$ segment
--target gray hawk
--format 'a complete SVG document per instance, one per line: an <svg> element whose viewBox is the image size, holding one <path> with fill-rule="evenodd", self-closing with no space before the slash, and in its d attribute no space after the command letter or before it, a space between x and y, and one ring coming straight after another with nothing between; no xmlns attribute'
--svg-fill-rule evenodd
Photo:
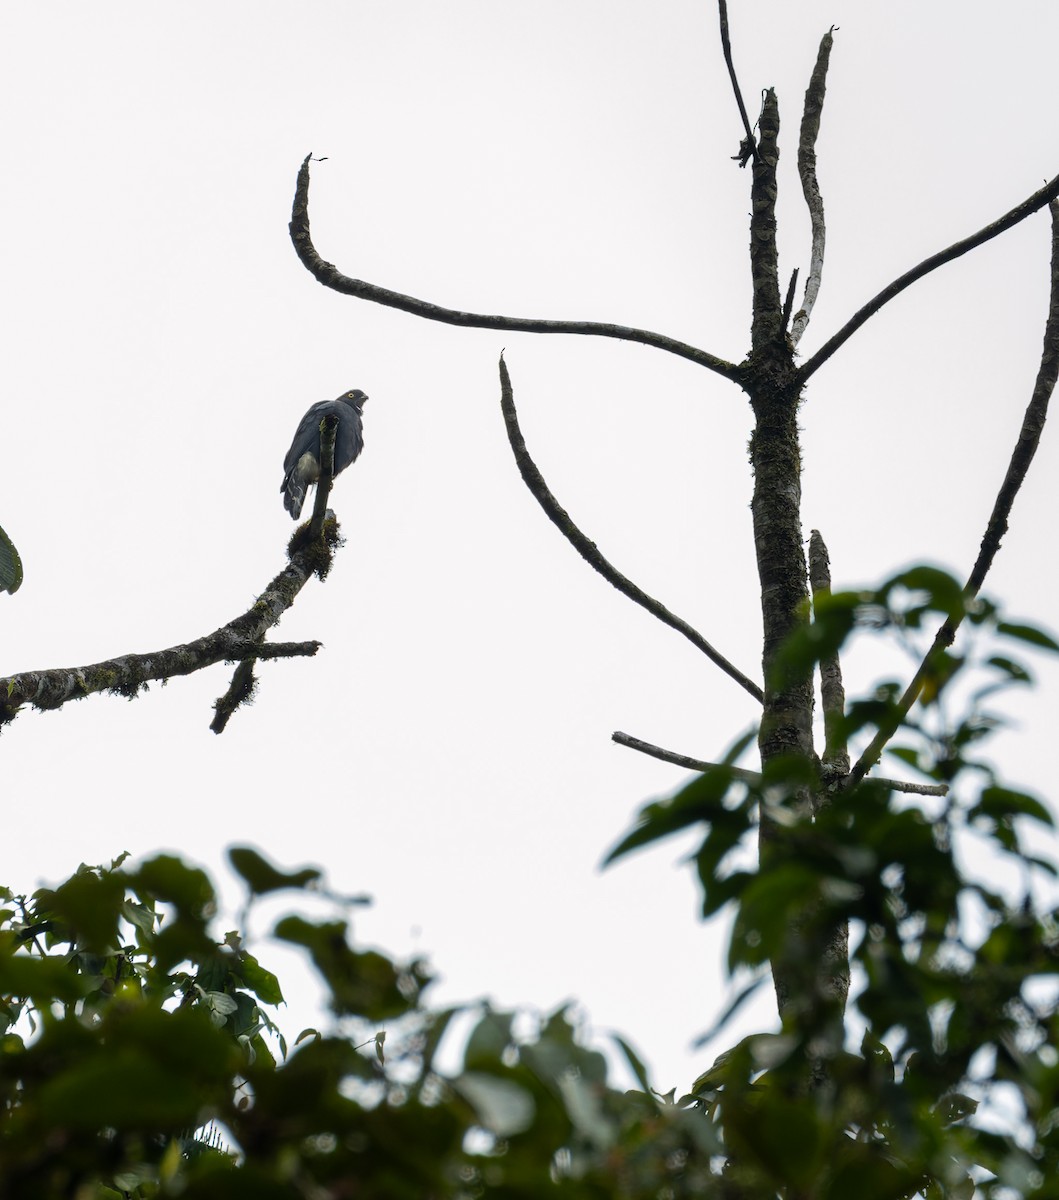
<svg viewBox="0 0 1059 1200"><path fill-rule="evenodd" d="M334 459L334 477L356 460L363 448L362 407L369 397L363 392L354 388L332 401L322 401L311 406L300 421L284 461L284 477L280 488L284 495L284 505L294 521L300 517L307 487L319 480L321 444L320 424L325 417L333 415L338 418Z"/></svg>

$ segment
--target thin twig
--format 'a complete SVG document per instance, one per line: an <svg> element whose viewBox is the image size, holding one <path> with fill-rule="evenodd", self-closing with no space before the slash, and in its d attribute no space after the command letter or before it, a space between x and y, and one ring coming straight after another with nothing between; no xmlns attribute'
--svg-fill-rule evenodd
<svg viewBox="0 0 1059 1200"><path fill-rule="evenodd" d="M974 234L929 257L891 283L853 315L850 320L802 365L798 373L802 385L825 362L872 316L909 286L941 266L953 261L1011 228L1059 197L1059 175L1044 187L1003 216Z"/></svg>
<svg viewBox="0 0 1059 1200"><path fill-rule="evenodd" d="M787 291L783 307L782 321L784 329L787 329L789 325L793 304L799 273L799 268L795 267L792 272Z"/></svg>
<svg viewBox="0 0 1059 1200"><path fill-rule="evenodd" d="M844 777L850 769L850 761L842 728L845 711L845 695L839 654L835 653L820 660L821 698L824 719L825 747L821 763L826 781ZM809 572L815 613L816 605L831 594L831 578L828 551L820 533L814 528L811 532L809 546Z"/></svg>
<svg viewBox="0 0 1059 1200"><path fill-rule="evenodd" d="M612 741L654 758L692 771L703 772L715 769L723 769L730 772L737 779L756 785L761 783L760 773L726 764L719 764L697 759L667 750L617 730L612 735ZM948 785L923 784L891 779L879 779L877 782L894 790L906 793L936 796L946 796L949 791Z"/></svg>
<svg viewBox="0 0 1059 1200"><path fill-rule="evenodd" d="M321 284L336 291L399 309L427 319L464 327L487 328L548 334L592 335L640 343L663 350L696 363L735 382L740 382L744 374L741 367L688 344L648 330L607 323L520 318L472 313L446 308L344 275L332 264L321 259L311 240L308 211L309 171L311 155L306 157L299 171L290 225L290 233L295 250L303 264Z"/></svg>
<svg viewBox="0 0 1059 1200"><path fill-rule="evenodd" d="M805 331L820 288L823 267L826 235L823 200L819 188L816 170L816 145L826 91L826 78L835 26L821 40L816 64L805 96L803 116L799 137L798 168L804 196L811 218L811 258L802 305L791 327L791 342L795 347Z"/></svg>
<svg viewBox="0 0 1059 1200"><path fill-rule="evenodd" d="M757 152L756 143L741 92L734 66L730 41L727 7L726 0L718 0L722 50L745 133L745 137L740 147L740 152L736 157L743 168L752 156L756 158Z"/></svg>
<svg viewBox="0 0 1059 1200"><path fill-rule="evenodd" d="M1050 200L1052 232L1049 309L1040 364L1032 395L1025 412L1018 438L981 542L979 553L964 589L965 607L978 593L999 549L1001 541L1008 528L1008 519L1016 496L1024 480L1037 449L1047 415L1049 401L1059 374L1059 201ZM931 647L902 697L893 716L879 728L875 737L854 766L847 780L847 787L857 784L878 760L882 751L918 698L925 681L935 669L941 655L952 643L962 619L963 614L957 619L948 618L939 629Z"/></svg>
<svg viewBox="0 0 1059 1200"><path fill-rule="evenodd" d="M501 405L510 444L523 480L546 514L585 560L620 592L644 608L662 622L679 632L760 703L764 698L762 689L719 653L702 635L631 581L610 564L558 503L529 454L518 423L510 377L502 355L499 364L501 387Z"/></svg>

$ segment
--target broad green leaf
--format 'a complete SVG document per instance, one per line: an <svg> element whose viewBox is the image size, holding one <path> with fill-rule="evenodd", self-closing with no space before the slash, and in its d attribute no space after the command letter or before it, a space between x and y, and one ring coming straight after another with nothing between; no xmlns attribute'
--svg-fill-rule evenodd
<svg viewBox="0 0 1059 1200"><path fill-rule="evenodd" d="M998 786L990 786L983 789L978 802L968 812L968 819L972 820L980 815L998 821L1007 821L1016 816L1030 817L1052 828L1055 824L1055 819L1047 807L1034 796L1019 791Z"/></svg>
<svg viewBox="0 0 1059 1200"><path fill-rule="evenodd" d="M535 1101L530 1093L512 1081L489 1073L464 1071L452 1081L452 1086L475 1109L479 1123L499 1137L507 1138L525 1131L532 1124L536 1109Z"/></svg>
<svg viewBox="0 0 1059 1200"><path fill-rule="evenodd" d="M29 998L42 1007L54 1001L66 1003L78 999L87 990L87 981L78 975L58 956L40 957L26 953L10 954L0 954L0 996Z"/></svg>
<svg viewBox="0 0 1059 1200"><path fill-rule="evenodd" d="M997 626L998 633L1027 643L1043 649L1055 652L1059 651L1059 643L1047 633L1039 628L1026 624L1000 622Z"/></svg>
<svg viewBox="0 0 1059 1200"><path fill-rule="evenodd" d="M266 860L259 852L249 847L233 847L227 852L230 863L247 884L251 892L260 895L283 889L304 889L318 881L322 877L319 869L306 867L294 872L282 872Z"/></svg>
<svg viewBox="0 0 1059 1200"><path fill-rule="evenodd" d="M473 1029L464 1048L463 1063L465 1072L484 1068L494 1070L502 1065L504 1052L512 1043L512 1027L515 1013L487 1009Z"/></svg>
<svg viewBox="0 0 1059 1200"><path fill-rule="evenodd" d="M653 1105L658 1106L650 1083L647 1068L642 1060L628 1041L619 1035L613 1033L612 1039L621 1051L645 1094L651 1097Z"/></svg>
<svg viewBox="0 0 1059 1200"><path fill-rule="evenodd" d="M172 903L189 916L199 917L212 911L216 903L214 891L209 879L201 869L189 866L176 856L162 854L144 862L131 878L158 898Z"/></svg>
<svg viewBox="0 0 1059 1200"><path fill-rule="evenodd" d="M23 570L21 560L17 550L10 538L0 526L0 591L6 591L11 594L17 592L23 580Z"/></svg>
<svg viewBox="0 0 1059 1200"><path fill-rule="evenodd" d="M238 951L235 970L246 985L263 1003L274 1005L283 1004L283 996L277 976L261 966L255 956L246 951Z"/></svg>

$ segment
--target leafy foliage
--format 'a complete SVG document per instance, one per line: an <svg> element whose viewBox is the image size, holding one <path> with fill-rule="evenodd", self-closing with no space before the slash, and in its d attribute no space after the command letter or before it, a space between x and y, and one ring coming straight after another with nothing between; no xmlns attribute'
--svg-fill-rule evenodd
<svg viewBox="0 0 1059 1200"><path fill-rule="evenodd" d="M863 1030L859 1055L843 1050L818 1067L816 1082L807 1086L806 1065L819 1057L822 1031L811 1003L795 1009L779 1034L752 1035L727 1052L696 1083L692 1092L722 1128L729 1157L727 1176L752 1195L971 1196L976 1182L983 1196L1048 1195L1059 1172L1057 1018L1059 930L1054 910L1039 911L1034 898L1057 868L1025 847L1028 822L1050 832L1054 818L1039 799L1001 784L979 750L1001 721L983 705L1004 687L1025 685L1031 673L994 645L1014 640L1048 650L1059 648L1044 631L1004 621L993 605L976 600L967 604L972 635L962 653L940 656L922 718L905 721L893 757L935 784L944 796L914 796L871 778L852 789L823 777L818 763L788 759L759 777L732 768L745 738L717 765L669 799L649 804L609 861L691 825L704 829L695 857L705 916L734 905L728 967L757 974L732 1005L737 1008L771 961L789 951L792 937L818 946L831 930L850 929L855 1000L846 1028ZM959 582L934 568L918 568L894 577L875 592L836 594L818 606L814 622L793 636L781 655L781 670L802 675L861 629L885 630L918 656L915 637L931 615L959 619L965 602ZM856 739L893 716L897 687L882 683L873 696L848 706L844 734ZM764 807L785 832L763 872L751 868L758 811ZM946 718L947 698L963 683L967 707L955 721ZM810 808L798 802L806 787L818 799ZM989 1122L972 1120L980 1105L988 1108Z"/></svg>
<svg viewBox="0 0 1059 1200"><path fill-rule="evenodd" d="M1043 802L1000 781L980 751L1000 719L985 704L1032 678L1008 643L1054 649L1049 636L974 601L960 653L949 652L917 720L905 720L890 757L934 785L936 795L910 795L879 778L846 788L814 762L788 756L758 775L735 766L755 733L739 738L722 761L667 799L648 804L608 861L690 828L703 831L694 860L705 915L733 912L728 966L741 985L717 1029L765 979L770 959L849 928L854 986L842 1044L822 1036L827 1006L794 1004L780 1028L740 1039L682 1096L657 1093L631 1044L614 1040L640 1087L623 1093L609 1084L605 1057L583 1044L568 1008L534 1020L488 1006L430 1010L428 968L352 944L348 913L363 898L330 897L316 868L283 871L247 847L229 852L252 909L256 897L283 892L331 900L325 917L292 911L275 922L272 937L302 950L318 972L334 1019L327 1033L306 1029L289 1048L273 1021L281 984L234 932L215 936L216 890L204 872L171 856L78 869L70 880L27 897L4 892L0 923L0 1195L88 1200L116 1197L383 1197L754 1198L1048 1197L1059 1174L1059 919L1036 899L1057 871L1031 848L1031 828L1051 833L1052 816ZM930 618L959 616L963 593L950 576L922 568L896 577L874 592L831 596L783 651L782 670L803 674L859 633L885 631L911 651ZM845 733L856 742L892 716L897 686L885 684L847 708ZM760 869L753 846L763 808L785 834ZM439 1049L455 1062L454 1036L471 1019L458 1068L440 1069Z"/></svg>
<svg viewBox="0 0 1059 1200"><path fill-rule="evenodd" d="M289 914L276 923L274 937L304 948L318 970L340 1027L327 1035L305 1030L289 1050L269 1014L283 1000L279 982L232 932L219 941L210 932L216 893L205 873L170 856L158 856L130 870L124 855L106 867L82 867L65 883L27 897L6 893L0 933L0 1004L3 1106L0 1112L0 1195L26 1197L139 1197L468 1196L636 1196L670 1186L672 1196L702 1195L719 1141L700 1113L653 1094L634 1050L620 1043L645 1090L624 1094L607 1086L603 1055L582 1046L571 1013L557 1010L528 1035L516 1034L515 1014L479 1005L458 1072L445 1076L434 1067L437 1050L457 1011L427 1012L421 1001L430 977L424 963L397 964L377 951L353 948L346 920ZM280 871L252 850L237 847L229 856L253 895L281 889L321 891L318 870Z"/></svg>

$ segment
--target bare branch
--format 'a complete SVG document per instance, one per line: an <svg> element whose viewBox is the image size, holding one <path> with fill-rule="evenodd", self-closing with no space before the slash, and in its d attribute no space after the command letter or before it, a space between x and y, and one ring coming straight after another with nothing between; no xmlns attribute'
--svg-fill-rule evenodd
<svg viewBox="0 0 1059 1200"><path fill-rule="evenodd" d="M654 758L692 771L705 772L721 765L697 759L667 750L620 731L614 731L611 741ZM760 782L760 773L724 764L725 769L730 771L734 777L750 782Z"/></svg>
<svg viewBox="0 0 1059 1200"><path fill-rule="evenodd" d="M815 145L819 133L822 111L826 90L826 78L835 26L821 40L816 64L805 97L804 108L799 140L798 167L804 195L811 219L811 258L802 305L791 327L791 344L796 346L806 328L820 288L823 267L826 235L823 203L817 179Z"/></svg>
<svg viewBox="0 0 1059 1200"><path fill-rule="evenodd" d="M757 150L753 132L744 103L734 66L730 41L727 7L726 0L718 0L722 50L745 133L738 155L733 156L739 163L740 167L745 167L748 161L757 154Z"/></svg>
<svg viewBox="0 0 1059 1200"><path fill-rule="evenodd" d="M845 697L840 659L836 652L820 661L821 699L824 719L825 743L822 765L825 781L844 777L850 769L850 761L842 729L845 707ZM831 578L828 551L820 532L814 529L811 533L809 547L809 571L814 607L831 593Z"/></svg>
<svg viewBox="0 0 1059 1200"><path fill-rule="evenodd" d="M1044 187L996 221L976 233L929 257L891 283L866 304L799 369L799 379L803 383L847 341L864 323L887 303L908 287L936 269L952 261L1005 232L1059 197L1059 175Z"/></svg>
<svg viewBox="0 0 1059 1200"><path fill-rule="evenodd" d="M764 700L762 689L740 671L713 647L702 635L623 575L604 558L595 545L574 523L567 512L557 502L529 454L518 423L510 377L502 355L499 362L502 409L509 441L523 480L546 514L585 560L619 591L685 637L759 702Z"/></svg>
<svg viewBox="0 0 1059 1200"><path fill-rule="evenodd" d="M327 511L327 505L334 478L334 457L339 419L336 415L332 414L324 417L320 424L320 473L317 481L314 507L310 525L310 539L315 542L322 542L324 523Z"/></svg>
<svg viewBox="0 0 1059 1200"><path fill-rule="evenodd" d="M306 157L299 171L290 225L290 234L296 251L303 264L321 284L338 292L399 309L423 318L459 326L552 334L592 335L645 344L689 360L735 382L740 382L743 376L742 368L686 343L647 330L607 323L520 318L472 313L449 309L344 275L332 264L321 259L311 240L308 211L309 169L311 155Z"/></svg>
<svg viewBox="0 0 1059 1200"><path fill-rule="evenodd" d="M722 767L738 779L756 785L761 783L760 773L726 764L719 764L697 759L667 750L617 730L612 735L613 742L654 758L692 771L703 772ZM906 793L936 796L946 796L949 791L948 785L924 784L881 778L878 782L894 790Z"/></svg>
<svg viewBox="0 0 1059 1200"><path fill-rule="evenodd" d="M783 343L782 306L780 299L776 234L777 168L779 155L778 140L780 122L778 104L774 89L768 89L765 93L759 125L760 140L754 162L751 195L751 231L750 252L752 279L752 348L755 355L772 350Z"/></svg>
<svg viewBox="0 0 1059 1200"><path fill-rule="evenodd" d="M337 523L330 522L325 529L326 556L320 548L292 537L288 565L273 579L252 607L246 612L210 634L189 643L145 654L132 654L86 666L25 672L0 679L0 728L11 721L26 704L41 710L57 709L69 701L104 691L133 698L151 682L190 674L219 662L248 662L242 677L244 683L251 659L315 655L319 642L288 643L266 646L260 643L266 632L279 621L312 574L326 573L332 547L338 544Z"/></svg>
<svg viewBox="0 0 1059 1200"><path fill-rule="evenodd" d="M1018 438L981 542L979 553L964 589L967 602L977 595L999 549L1001 541L1008 528L1008 519L1015 499L1035 455L1047 416L1048 405L1059 374L1059 201L1049 201L1052 231L1049 309L1039 370ZM859 782L879 759L882 751L918 698L925 681L933 672L942 654L952 644L963 615L958 620L948 619L943 623L923 661L902 697L893 716L881 727L850 773L846 786L852 786Z"/></svg>

